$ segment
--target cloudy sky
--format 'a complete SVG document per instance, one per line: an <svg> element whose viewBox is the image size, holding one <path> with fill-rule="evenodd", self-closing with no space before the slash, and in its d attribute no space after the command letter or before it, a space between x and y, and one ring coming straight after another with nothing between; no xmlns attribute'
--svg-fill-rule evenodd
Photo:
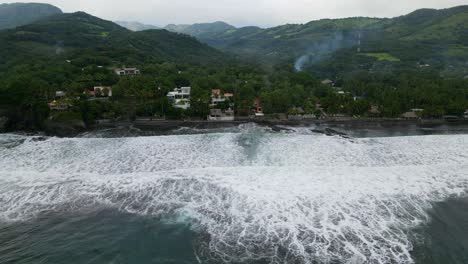
<svg viewBox="0 0 468 264"><path fill-rule="evenodd" d="M303 23L313 20L324 18L338 18L354 16L393 17L408 13L418 8L445 8L459 5L468 4L468 0L340 0L44 0L40 2L46 2L57 6L66 12L83 11L110 20L116 20L137 21L160 26L172 23L178 24L202 22L225 21L237 26L255 25L265 27L288 23ZM17 2L17 1L6 1L0 0L0 3Z"/></svg>

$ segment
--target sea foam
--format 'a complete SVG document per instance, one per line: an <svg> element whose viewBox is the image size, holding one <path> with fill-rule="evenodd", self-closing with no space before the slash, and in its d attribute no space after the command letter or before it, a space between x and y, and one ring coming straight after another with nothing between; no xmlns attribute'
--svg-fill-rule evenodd
<svg viewBox="0 0 468 264"><path fill-rule="evenodd" d="M29 137L4 134L0 136L0 218L4 221L20 221L30 219L45 211L71 211L98 206L110 206L126 212L144 215L172 216L192 222L194 228L207 235L200 242L197 251L201 259L216 262L248 262L259 260L274 263L412 263L410 230L428 221L427 211L433 202L456 196L467 196L468 184L468 135L458 135L354 139L297 133L268 133L260 129L251 128L231 133L105 139L101 138L49 138L42 141Z"/></svg>

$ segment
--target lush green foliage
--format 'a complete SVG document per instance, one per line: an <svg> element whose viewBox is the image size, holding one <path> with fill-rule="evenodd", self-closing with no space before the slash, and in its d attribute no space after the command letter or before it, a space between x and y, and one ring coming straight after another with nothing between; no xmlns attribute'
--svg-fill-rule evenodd
<svg viewBox="0 0 468 264"><path fill-rule="evenodd" d="M82 121L89 125L100 119L170 118L205 118L209 112L211 89L219 89L223 92L234 93L236 115L248 115L252 113L253 102L259 99L266 114L297 113L298 107L312 115L321 114L317 107L319 103L328 115L343 114L350 116L376 116L369 112L371 106L379 108L377 116L396 117L413 108L424 108L423 117L431 118L446 115L461 116L468 107L468 80L442 78L440 71L457 72L451 65L433 63L434 60L421 60L424 54L435 47L429 41L419 45L419 40L401 40L409 36L403 25L407 17L391 20L359 18L340 20L324 20L302 25L289 25L267 30L255 28L231 29L221 34L241 36L247 34L251 40L239 40L238 44L251 42L270 52L273 57L291 56L299 46L306 49L305 40L333 40L336 45L317 45L308 50L309 62L302 72L296 72L290 59L280 60L268 64L237 61L191 37L162 30L151 30L132 32L111 22L102 20L83 13L73 13L54 16L28 25L0 32L0 116L7 116L9 129L40 129L49 121L61 122ZM174 108L166 98L167 91L180 86L192 86L191 108L186 111ZM49 111L47 103L55 99L55 91L66 91L69 109L63 112ZM451 48L433 56L447 56L461 62L467 48L456 40L447 44ZM133 77L118 77L112 69L123 65L138 67L143 74ZM113 98L91 98L86 94L96 86L112 86ZM359 54L353 46L356 27L370 29L362 31L363 51ZM401 29L392 33L385 45L378 42L379 32L397 27ZM336 80L336 87L322 84L317 76ZM400 36L399 42L391 42L394 35ZM459 19L461 12L452 15ZM463 31L456 38L463 39ZM270 48L271 38L276 40ZM417 21L426 21L418 16Z"/></svg>
<svg viewBox="0 0 468 264"><path fill-rule="evenodd" d="M237 28L229 28L221 32L201 33L186 31L200 40L224 51L234 53L248 59L260 60L266 63L288 62L292 63L301 56L307 55L308 60L304 61L312 69L321 74L327 71L331 74L349 74L349 69L372 71L393 68L406 68L417 69L419 64L428 65L444 76L451 77L463 77L468 75L468 67L465 63L468 59L468 6L461 6L442 10L425 9L419 10L407 15L391 19L362 18L328 19L313 21L306 24L291 24L265 29L255 27ZM361 52L367 54L387 54L385 58L381 56L373 56L375 60L370 60L364 66L357 68L355 62L364 59L356 58L359 41Z"/></svg>
<svg viewBox="0 0 468 264"><path fill-rule="evenodd" d="M167 30L174 32L186 34L202 39L211 38L216 36L217 34L226 32L227 31L235 29L235 27L226 23L217 21L219 22L207 23L199 23L191 25L178 25L170 24L163 28Z"/></svg>
<svg viewBox="0 0 468 264"><path fill-rule="evenodd" d="M83 66L91 65L110 66L135 65L141 63L172 61L198 63L214 62L223 57L221 53L214 49L200 43L195 39L186 35L173 33L163 30L151 30L139 32L132 32L113 23L94 17L82 12L58 15L44 19L34 23L14 29L0 32L0 71L9 65L15 66L26 62L30 64L32 60L70 60Z"/></svg>

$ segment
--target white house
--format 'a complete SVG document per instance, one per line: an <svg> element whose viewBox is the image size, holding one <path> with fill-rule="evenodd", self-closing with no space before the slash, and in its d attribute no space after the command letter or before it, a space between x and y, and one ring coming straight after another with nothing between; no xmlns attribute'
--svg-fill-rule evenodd
<svg viewBox="0 0 468 264"><path fill-rule="evenodd" d="M190 107L190 97L191 87L182 87L180 88L176 88L171 92L167 93L167 98L171 101L174 107L186 110Z"/></svg>
<svg viewBox="0 0 468 264"><path fill-rule="evenodd" d="M226 93L222 94L220 89L213 89L211 95L211 107L218 106L218 104L223 103L227 101L230 102L230 105L232 108L233 104L232 100L234 95L231 93Z"/></svg>
<svg viewBox="0 0 468 264"><path fill-rule="evenodd" d="M234 95L231 93L226 93L222 94L220 89L212 89L211 96L210 113L207 118L208 120L213 121L231 121L235 120L234 111L232 110L234 106L233 97ZM230 107L227 109L219 109L221 108L225 108L220 105L224 103L228 103L226 107Z"/></svg>
<svg viewBox="0 0 468 264"><path fill-rule="evenodd" d="M468 119L468 108L464 113L464 118L467 119Z"/></svg>
<svg viewBox="0 0 468 264"><path fill-rule="evenodd" d="M140 73L140 71L136 68L117 68L119 69L114 69L114 71L117 75L122 76L128 76L139 75Z"/></svg>
<svg viewBox="0 0 468 264"><path fill-rule="evenodd" d="M63 91L56 91L55 93L55 97L58 98L62 98L66 96L66 93Z"/></svg>

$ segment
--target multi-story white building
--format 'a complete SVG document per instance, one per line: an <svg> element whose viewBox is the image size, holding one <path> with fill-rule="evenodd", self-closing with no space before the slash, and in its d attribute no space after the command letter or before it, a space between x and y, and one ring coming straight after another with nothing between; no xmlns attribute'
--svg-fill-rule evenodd
<svg viewBox="0 0 468 264"><path fill-rule="evenodd" d="M171 101L174 107L186 110L186 109L190 108L190 97L191 87L183 87L179 88L176 88L172 91L167 94L167 98Z"/></svg>

